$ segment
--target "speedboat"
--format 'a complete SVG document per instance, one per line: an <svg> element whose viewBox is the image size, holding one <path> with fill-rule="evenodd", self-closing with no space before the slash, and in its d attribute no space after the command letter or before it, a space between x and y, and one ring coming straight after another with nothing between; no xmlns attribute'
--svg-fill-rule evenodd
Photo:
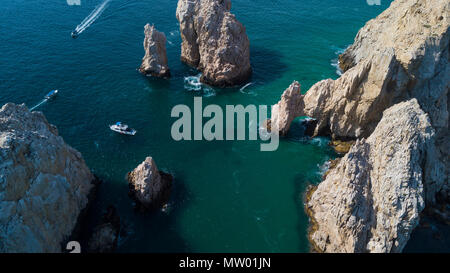
<svg viewBox="0 0 450 273"><path fill-rule="evenodd" d="M46 96L45 94L45 99L49 100L50 99L56 96L58 92L58 90L54 90L50 91Z"/></svg>
<svg viewBox="0 0 450 273"><path fill-rule="evenodd" d="M113 125L111 125L109 126L111 130L121 134L130 135L135 135L137 131L136 130L131 128L127 125L120 122L117 122Z"/></svg>
<svg viewBox="0 0 450 273"><path fill-rule="evenodd" d="M75 30L71 33L71 37L75 39L76 38L78 37L79 33Z"/></svg>

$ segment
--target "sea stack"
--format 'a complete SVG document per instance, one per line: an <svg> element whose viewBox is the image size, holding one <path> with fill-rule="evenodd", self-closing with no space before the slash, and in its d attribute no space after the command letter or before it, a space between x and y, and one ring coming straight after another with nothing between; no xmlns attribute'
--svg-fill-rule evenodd
<svg viewBox="0 0 450 273"><path fill-rule="evenodd" d="M299 112L301 113L304 107L303 102L303 96L301 93L301 88L300 84L295 80L284 92L281 97L281 100L277 104L273 106L272 111L272 115L270 123L272 128L278 128L280 135L285 136L288 132L291 124L294 119L299 116Z"/></svg>
<svg viewBox="0 0 450 273"><path fill-rule="evenodd" d="M156 30L154 26L147 24L144 28L145 37L143 44L145 51L145 55L142 61L141 66L139 70L143 75L165 78L170 77L170 71L168 66L168 62L166 50L166 38L165 34Z"/></svg>
<svg viewBox="0 0 450 273"><path fill-rule="evenodd" d="M237 85L245 82L251 75L252 71L250 63L250 46L245 27L230 13L231 5L231 0L179 0L176 15L180 25L180 31L182 40L181 53L181 60L187 64L196 68L202 72L201 82L214 86L223 87Z"/></svg>
<svg viewBox="0 0 450 273"><path fill-rule="evenodd" d="M126 176L129 182L130 196L136 203L136 207L141 210L153 209L162 207L169 199L173 178L171 175L158 170L155 162L152 157L147 157L144 161Z"/></svg>
<svg viewBox="0 0 450 273"><path fill-rule="evenodd" d="M19 105L8 103L3 106L0 111L0 166L1 170L0 179L0 252L53 253L62 251L64 244L75 228L79 214L88 205L88 195L93 187L94 177L86 165L80 153L66 144L58 134L56 127L48 123L42 112L30 112L25 105Z"/></svg>

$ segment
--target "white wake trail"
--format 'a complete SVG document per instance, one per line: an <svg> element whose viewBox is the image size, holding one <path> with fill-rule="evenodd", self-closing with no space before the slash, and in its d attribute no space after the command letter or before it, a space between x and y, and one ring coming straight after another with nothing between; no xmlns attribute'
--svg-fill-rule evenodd
<svg viewBox="0 0 450 273"><path fill-rule="evenodd" d="M76 27L75 31L79 34L80 34L96 21L100 16L107 6L112 0L105 0L102 4L98 5L85 19Z"/></svg>

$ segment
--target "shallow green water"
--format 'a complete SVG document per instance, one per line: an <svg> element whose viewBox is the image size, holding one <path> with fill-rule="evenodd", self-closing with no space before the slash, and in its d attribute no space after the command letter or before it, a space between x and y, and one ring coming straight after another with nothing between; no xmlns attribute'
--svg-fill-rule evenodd
<svg viewBox="0 0 450 273"><path fill-rule="evenodd" d="M97 211L99 215L108 204L116 205L123 220L131 233L121 241L119 252L170 252L290 252L309 251L306 233L308 220L303 210L302 199L307 184L320 181L320 165L336 155L326 146L326 139L307 140L297 122L288 137L282 140L276 152L267 153L259 152L259 141L209 142L174 142L170 136L170 128L175 119L169 118L173 105L182 104L192 105L194 95L204 95L203 104L243 104L270 105L276 103L284 89L294 80L299 80L304 93L313 83L326 78L337 78L336 68L331 65L339 52L351 43L359 28L386 8L389 1L382 1L382 6L368 6L364 0L337 1L299 0L234 0L232 11L246 27L251 43L251 60L254 71L250 86L241 93L238 87L224 90L205 88L200 93L187 89L184 83L185 77L196 76L198 72L180 63L180 39L175 14L176 0L155 0L139 1L113 0L100 19L75 40L70 38L70 33L91 11L100 1L81 0L82 6L68 6L65 0L15 0L2 3L0 13L0 105L7 102L24 103L30 107L38 103L50 89L60 89L60 96L38 108L57 128L66 141L81 152L90 167L105 181L100 188ZM153 156L159 168L175 175L175 184L168 213L138 214L133 211L133 205L127 194L126 173L143 161L147 155ZM156 28L166 33L169 64L173 77L169 80L155 80L142 77L136 70L143 56L143 27L147 22L155 24ZM125 137L112 133L107 125L118 120L126 122L139 131L135 137Z"/></svg>

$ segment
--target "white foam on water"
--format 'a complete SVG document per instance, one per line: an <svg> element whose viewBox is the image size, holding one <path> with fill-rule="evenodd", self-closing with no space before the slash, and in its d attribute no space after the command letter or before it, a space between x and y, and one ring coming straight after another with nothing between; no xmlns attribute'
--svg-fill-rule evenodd
<svg viewBox="0 0 450 273"><path fill-rule="evenodd" d="M184 77L184 88L189 91L192 91L200 93L205 97L209 97L214 96L216 95L216 91L212 88L208 86L201 83L200 81L201 73L195 76L190 76Z"/></svg>
<svg viewBox="0 0 450 273"><path fill-rule="evenodd" d="M107 6L112 0L104 0L101 4L97 6L75 29L75 30L79 35L83 32L97 20L101 15L106 8Z"/></svg>
<svg viewBox="0 0 450 273"><path fill-rule="evenodd" d="M344 53L348 47L342 48L338 48L340 47L333 46L332 48L336 51L333 53L337 56L336 58L332 59L331 62L331 66L333 66L336 70L336 74L339 76L341 76L343 71L340 69L339 64L338 56Z"/></svg>

